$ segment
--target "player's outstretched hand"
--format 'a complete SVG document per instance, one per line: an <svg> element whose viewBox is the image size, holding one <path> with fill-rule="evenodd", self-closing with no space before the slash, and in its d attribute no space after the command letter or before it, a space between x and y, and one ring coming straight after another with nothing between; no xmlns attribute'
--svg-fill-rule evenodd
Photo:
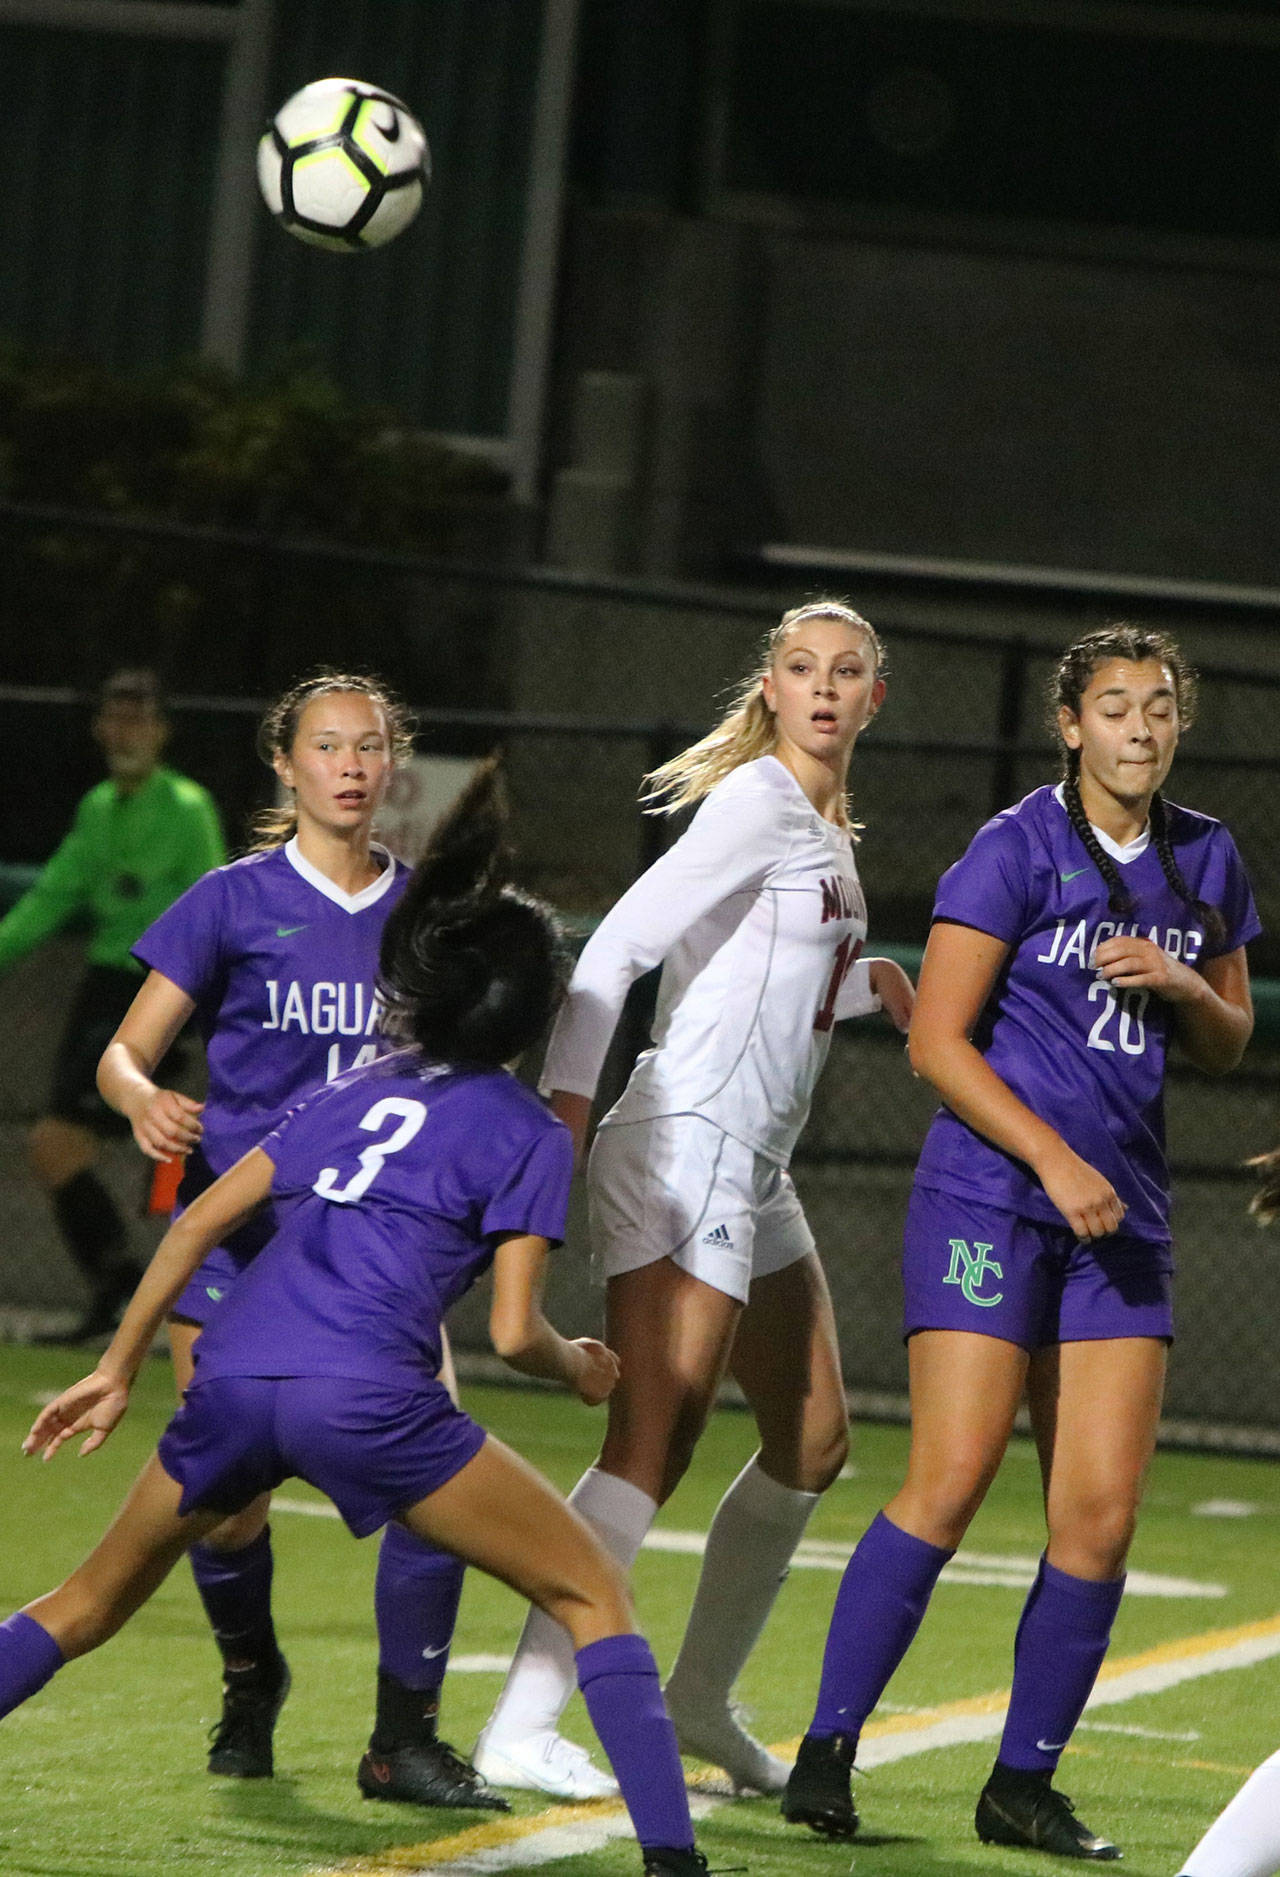
<svg viewBox="0 0 1280 1877"><path fill-rule="evenodd" d="M869 981L872 992L879 998L882 1008L900 1032L905 1034L908 1030L915 1001L915 988L908 974L895 961L885 958L874 958L869 961Z"/></svg>
<svg viewBox="0 0 1280 1877"><path fill-rule="evenodd" d="M1079 1240L1090 1240L1107 1236L1117 1231L1127 1209L1109 1181L1061 1140L1056 1148L1036 1168L1046 1194Z"/></svg>
<svg viewBox="0 0 1280 1877"><path fill-rule="evenodd" d="M186 1155L200 1140L204 1128L199 1118L204 1104L174 1090L157 1089L129 1119L136 1143L149 1158L162 1161Z"/></svg>
<svg viewBox="0 0 1280 1877"><path fill-rule="evenodd" d="M22 1452L29 1456L39 1453L45 1461L52 1459L62 1445L82 1433L87 1434L80 1450L81 1456L91 1453L104 1443L126 1411L129 1395L128 1386L119 1378L95 1372L72 1385L40 1412L22 1444Z"/></svg>
<svg viewBox="0 0 1280 1877"><path fill-rule="evenodd" d="M573 1346L580 1352L582 1359L578 1376L574 1384L575 1392L586 1405L595 1406L605 1401L614 1389L620 1373L620 1360L616 1353L604 1343L592 1338L575 1338Z"/></svg>

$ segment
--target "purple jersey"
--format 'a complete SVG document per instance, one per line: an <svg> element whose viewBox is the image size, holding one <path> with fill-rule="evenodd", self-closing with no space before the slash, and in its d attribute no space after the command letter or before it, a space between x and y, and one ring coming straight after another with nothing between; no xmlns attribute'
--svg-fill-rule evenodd
<svg viewBox="0 0 1280 1877"><path fill-rule="evenodd" d="M1108 1179L1126 1206L1124 1236L1167 1241L1169 1204L1162 1093L1172 1011L1167 1002L1142 990L1117 990L1098 975L1091 961L1097 944L1116 933L1140 933L1192 966L1207 956L1203 923L1166 882L1154 843L1117 867L1134 904L1134 917L1119 921L1108 908L1106 884L1074 830L1057 791L1045 786L987 823L939 883L933 918L968 925L1007 942L1010 952L974 1029L973 1042L999 1077L1079 1155ZM932 1122L917 1168L918 1183L965 1196L1029 1219L1060 1226L1063 1220L1030 1170L942 1108ZM1216 953L1234 951L1261 931L1244 867L1227 828L1207 817L1167 803L1169 838L1191 896L1220 909L1227 933Z"/></svg>
<svg viewBox="0 0 1280 1877"><path fill-rule="evenodd" d="M397 1051L317 1092L261 1143L276 1168L271 1188L278 1221L276 1234L230 1290L196 1344L197 1382L212 1375L295 1376L335 1375L392 1386L415 1386L440 1366L440 1324L447 1310L487 1266L499 1234L531 1234L559 1243L563 1236L572 1166L571 1136L534 1093L504 1070L427 1063L415 1049Z"/></svg>
<svg viewBox="0 0 1280 1877"><path fill-rule="evenodd" d="M381 1053L374 988L383 926L407 884L408 869L388 855L380 877L359 894L349 896L305 860L294 843L251 855L205 875L152 924L132 949L139 962L169 978L194 1001L207 1052L209 1083L200 1153L213 1175L222 1174L309 1092Z"/></svg>

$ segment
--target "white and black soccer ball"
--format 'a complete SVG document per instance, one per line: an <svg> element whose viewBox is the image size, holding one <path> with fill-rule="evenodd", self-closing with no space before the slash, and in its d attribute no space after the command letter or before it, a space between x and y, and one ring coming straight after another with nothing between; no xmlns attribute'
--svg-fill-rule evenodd
<svg viewBox="0 0 1280 1877"><path fill-rule="evenodd" d="M308 84L288 99L269 124L258 145L257 172L262 194L270 211L289 232L305 242L337 252L351 252L384 244L404 229L417 213L430 177L430 151L422 126L402 101L376 86L345 78L330 78Z"/></svg>

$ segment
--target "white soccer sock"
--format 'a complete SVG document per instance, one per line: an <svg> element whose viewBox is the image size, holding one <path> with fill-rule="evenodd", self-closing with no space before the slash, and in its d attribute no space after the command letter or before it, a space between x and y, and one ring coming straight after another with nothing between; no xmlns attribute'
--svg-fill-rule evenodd
<svg viewBox="0 0 1280 1877"><path fill-rule="evenodd" d="M678 1657L666 1687L685 1707L704 1708L726 1705L730 1692L767 1621L793 1555L820 1495L782 1486L762 1471L755 1455L732 1484L719 1505L709 1531L697 1590Z"/></svg>
<svg viewBox="0 0 1280 1877"><path fill-rule="evenodd" d="M484 1731L492 1743L554 1728L576 1686L574 1654L568 1631L540 1610L530 1608L508 1677ZM569 1503L586 1519L627 1574L657 1512L656 1501L632 1483L592 1467L587 1471L569 1496Z"/></svg>
<svg viewBox="0 0 1280 1877"><path fill-rule="evenodd" d="M1280 1868L1280 1751L1260 1765L1216 1820L1180 1868L1189 1877L1272 1877Z"/></svg>

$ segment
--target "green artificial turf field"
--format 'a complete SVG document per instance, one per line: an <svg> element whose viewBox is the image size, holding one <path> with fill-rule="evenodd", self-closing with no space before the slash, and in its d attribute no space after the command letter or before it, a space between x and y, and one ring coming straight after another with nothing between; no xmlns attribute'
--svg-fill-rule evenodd
<svg viewBox="0 0 1280 1877"><path fill-rule="evenodd" d="M618 1837L576 1856L557 1855L539 1824L551 1803L518 1794L514 1822L362 1802L353 1775L370 1724L375 1655L371 1604L376 1542L355 1543L309 1488L290 1482L274 1518L277 1626L294 1670L294 1692L279 1726L274 1782L211 1781L203 1770L204 1736L219 1710L216 1656L184 1566L119 1639L69 1669L3 1725L0 1870L26 1877L256 1877L338 1870L478 1872L510 1867L511 1842L548 1877L637 1872L634 1843ZM1132 1564L1178 1594L1128 1595L1115 1628L1112 1666L1165 1661L1196 1676L1160 1690L1134 1693L1088 1713L1059 1777L1090 1824L1123 1842L1131 1877L1173 1877L1181 1857L1248 1770L1280 1741L1280 1653L1245 1667L1221 1668L1203 1636L1257 1624L1264 1651L1279 1630L1280 1472L1272 1463L1170 1454L1157 1459ZM972 1806L994 1752L994 1738L935 1748L877 1766L858 1785L866 1832L851 1846L831 1846L781 1823L775 1801L710 1797L699 1835L713 1867L744 1867L755 1877L904 1877L1048 1870L1043 1856L982 1847L972 1833ZM82 1462L70 1449L47 1468L18 1452L38 1394L64 1386L87 1366L77 1352L0 1347L1 1616L54 1584L95 1540L163 1425L172 1401L167 1363L149 1363L126 1421L103 1451ZM1030 1446L1017 1444L965 1544L967 1580L942 1581L920 1638L891 1687L876 1730L918 1728L1008 1686L1013 1631L1024 1592L1007 1560L1032 1560L1040 1547L1038 1480ZM852 1474L829 1493L810 1527L812 1567L795 1568L739 1692L766 1742L794 1742L809 1713L838 1570L821 1566L851 1544L898 1481L906 1447L901 1429L856 1429ZM554 1393L474 1387L463 1392L475 1414L567 1489L593 1455L603 1420ZM443 1732L468 1750L500 1683L497 1670L469 1668L467 1658L511 1652L524 1608L510 1592L470 1574L446 1693ZM703 1533L726 1483L753 1450L748 1418L726 1410L707 1432L695 1470L661 1517L663 1532ZM699 1569L694 1551L645 1549L635 1573L640 1616L662 1665L671 1662ZM556 1818L597 1822L610 1808L558 1808ZM589 1736L578 1700L565 1723L578 1740ZM1190 1595L1191 1586L1223 1588L1224 1595Z"/></svg>

